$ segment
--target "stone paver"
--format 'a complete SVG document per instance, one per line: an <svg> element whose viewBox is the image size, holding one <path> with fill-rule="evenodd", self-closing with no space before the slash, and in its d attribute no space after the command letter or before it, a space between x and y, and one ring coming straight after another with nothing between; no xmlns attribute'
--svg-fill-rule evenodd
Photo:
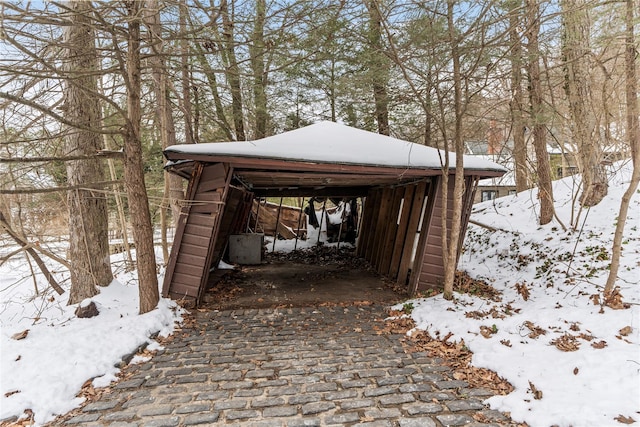
<svg viewBox="0 0 640 427"><path fill-rule="evenodd" d="M382 306L335 306L198 312L195 328L174 339L149 362L125 368L132 374L126 380L116 385L100 399L51 424L66 426L88 425L105 426L211 426L226 425L280 427L340 425L348 426L433 427L473 425L490 426L497 421L507 424L509 418L484 406L481 401L492 394L486 390L471 389L466 382L454 380L451 369L422 353L406 353L402 345L403 335L377 334L376 326L381 327L386 314Z"/></svg>

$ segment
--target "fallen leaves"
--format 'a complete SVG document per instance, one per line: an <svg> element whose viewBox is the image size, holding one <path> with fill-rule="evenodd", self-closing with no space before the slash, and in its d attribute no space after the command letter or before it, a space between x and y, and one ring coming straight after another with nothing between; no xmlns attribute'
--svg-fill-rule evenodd
<svg viewBox="0 0 640 427"><path fill-rule="evenodd" d="M622 299L623 298L621 293L619 287L616 287L612 292L604 296L604 305L610 308L618 310L619 309L627 309L631 306L628 304L623 302Z"/></svg>
<svg viewBox="0 0 640 427"><path fill-rule="evenodd" d="M598 349L602 349L606 347L607 345L606 341L602 340L601 341L592 343L591 346L594 348Z"/></svg>
<svg viewBox="0 0 640 427"><path fill-rule="evenodd" d="M630 335L633 331L633 328L630 326L625 326L625 327L619 330L619 335L622 336L626 336Z"/></svg>
<svg viewBox="0 0 640 427"><path fill-rule="evenodd" d="M570 334L565 334L551 341L550 343L560 350L566 352L578 351L580 344L578 341L578 337L574 336Z"/></svg>
<svg viewBox="0 0 640 427"><path fill-rule="evenodd" d="M538 400L542 399L543 395L542 391L536 388L536 387L530 380L529 382L529 386L530 386L529 390L533 395L534 399Z"/></svg>
<svg viewBox="0 0 640 427"><path fill-rule="evenodd" d="M626 424L631 424L635 423L635 420L631 417L627 417L622 415L619 415L613 419L619 422L619 423Z"/></svg>
<svg viewBox="0 0 640 427"><path fill-rule="evenodd" d="M523 284L517 283L516 286L516 290L522 297L525 302L529 299L529 290L525 283L521 283Z"/></svg>
<svg viewBox="0 0 640 427"><path fill-rule="evenodd" d="M537 326L530 321L524 321L523 326L527 328L530 332L528 335L529 338L534 339L535 339L542 335L546 335L547 331Z"/></svg>
<svg viewBox="0 0 640 427"><path fill-rule="evenodd" d="M483 337L488 339L489 338L498 331L496 325L492 325L492 327L491 327L483 325L481 326L480 327L480 333Z"/></svg>
<svg viewBox="0 0 640 427"><path fill-rule="evenodd" d="M29 329L24 330L24 331L14 334L11 338L15 340L21 340L26 338L29 332Z"/></svg>
<svg viewBox="0 0 640 427"><path fill-rule="evenodd" d="M481 280L471 278L466 272L457 271L455 275L454 284L454 290L472 295L497 301L501 301L501 293L497 290L487 283Z"/></svg>
<svg viewBox="0 0 640 427"><path fill-rule="evenodd" d="M487 369L471 366L472 353L467 348L463 340L454 343L448 340L454 335L450 333L441 339L434 338L426 331L416 331L403 343L407 352L427 352L430 357L442 358L444 364L454 369L453 378L468 382L471 387L480 387L488 389L499 395L506 395L513 391L513 386L494 372ZM396 318L387 320L387 324L392 323L379 330L379 333L388 332L399 333L404 324L404 332L414 328L415 324L405 320Z"/></svg>
<svg viewBox="0 0 640 427"><path fill-rule="evenodd" d="M10 391L4 394L4 397L9 397L15 394L21 393L21 390L12 390L14 391Z"/></svg>

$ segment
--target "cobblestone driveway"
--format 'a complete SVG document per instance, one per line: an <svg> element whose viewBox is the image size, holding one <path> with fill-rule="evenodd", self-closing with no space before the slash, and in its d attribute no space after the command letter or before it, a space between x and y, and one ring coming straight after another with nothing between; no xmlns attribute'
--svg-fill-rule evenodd
<svg viewBox="0 0 640 427"><path fill-rule="evenodd" d="M240 310L199 312L194 329L183 337L177 337L149 362L131 367L135 371L131 377L66 421L58 421L58 425L163 426L196 425L297 426L340 425L422 427L440 426L483 425L478 419L488 422L506 421L504 416L483 406L481 400L492 394L486 390L468 389L465 382L453 380L449 369L422 353L406 354L401 344L402 335L376 334L375 326L382 327L386 311L380 306L332 307Z"/></svg>

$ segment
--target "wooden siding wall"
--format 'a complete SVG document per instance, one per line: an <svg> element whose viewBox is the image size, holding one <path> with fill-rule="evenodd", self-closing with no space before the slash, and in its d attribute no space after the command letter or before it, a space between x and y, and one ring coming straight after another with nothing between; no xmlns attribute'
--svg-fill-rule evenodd
<svg viewBox="0 0 640 427"><path fill-rule="evenodd" d="M359 239L356 253L371 263L378 273L396 281L401 284L407 284L412 258L415 238L418 234L420 220L429 183L423 181L418 183L402 186L370 189L365 201Z"/></svg>
<svg viewBox="0 0 640 427"><path fill-rule="evenodd" d="M448 182L448 201L446 211L443 207L441 179L439 177L432 199L432 205L427 207L427 213L424 218L421 239L417 247L415 269L412 273L409 292L413 294L419 290L434 289L442 289L444 274L444 267L442 249L442 219L443 211L447 216L447 231L450 232L453 210L453 200L454 180L452 175ZM458 249L458 257L461 249L473 201L477 179L473 177L465 177L465 192L463 196L462 215L461 222L462 226L460 243Z"/></svg>
<svg viewBox="0 0 640 427"><path fill-rule="evenodd" d="M187 194L187 202L183 207L177 227L173 245L163 284L163 296L175 299L189 299L198 304L204 291L212 261L215 246L221 223L223 208L230 182L231 168L227 165L219 163L206 165L197 162L194 167Z"/></svg>

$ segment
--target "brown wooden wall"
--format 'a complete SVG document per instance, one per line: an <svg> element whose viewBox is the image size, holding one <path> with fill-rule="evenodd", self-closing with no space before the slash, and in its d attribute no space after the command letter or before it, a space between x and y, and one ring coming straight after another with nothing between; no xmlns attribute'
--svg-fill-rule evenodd
<svg viewBox="0 0 640 427"><path fill-rule="evenodd" d="M371 189L366 197L358 242L357 255L362 257L369 261L379 274L384 275L404 285L408 283L408 279L411 268L414 243L418 235L420 224L420 220L427 195L431 187L430 182L422 181L420 182L402 186Z"/></svg>
<svg viewBox="0 0 640 427"><path fill-rule="evenodd" d="M419 290L434 289L440 290L443 284L444 274L444 266L442 248L442 217L443 213L447 215L447 230L450 234L452 221L454 180L452 175L448 181L448 200L446 212L443 208L441 178L437 178L438 182L435 188L434 195L427 211L429 215L425 215L423 223L423 230L416 254L415 270L412 274L409 290L412 294ZM463 196L462 215L461 222L462 226L458 251L460 253L474 197L477 179L473 177L465 177L465 192Z"/></svg>
<svg viewBox="0 0 640 427"><path fill-rule="evenodd" d="M187 204L183 206L177 227L172 249L163 284L163 296L175 299L189 299L198 304L206 285L222 217L223 207L227 194L232 169L222 163L204 165L198 161L194 167L187 191Z"/></svg>

